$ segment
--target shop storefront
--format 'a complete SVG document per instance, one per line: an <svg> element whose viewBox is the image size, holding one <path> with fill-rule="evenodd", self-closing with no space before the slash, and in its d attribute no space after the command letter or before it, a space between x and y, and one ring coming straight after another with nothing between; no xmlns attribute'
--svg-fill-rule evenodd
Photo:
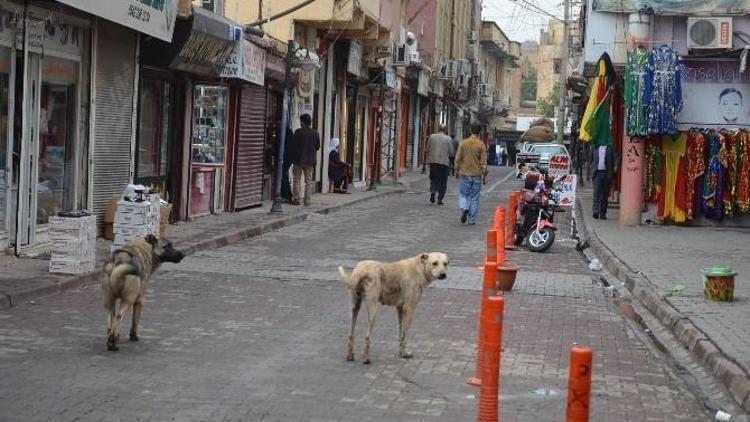
<svg viewBox="0 0 750 422"><path fill-rule="evenodd" d="M0 235L7 244L15 245L18 251L45 241L47 220L61 211L87 208L88 174L87 160L89 91L90 71L90 19L64 6L53 11L43 8L44 3L30 2L28 7L5 2L0 8L0 21L4 24L0 30L0 140L0 160L2 164L0 198Z"/></svg>
<svg viewBox="0 0 750 422"><path fill-rule="evenodd" d="M281 126L280 124L282 116L284 83L285 75L285 63L280 54L273 51L268 51L267 56L265 79L266 91L266 113L265 142L263 150L263 200L272 200L275 191L274 182L276 149L279 143Z"/></svg>
<svg viewBox="0 0 750 422"><path fill-rule="evenodd" d="M229 118L230 86L218 77L242 33L240 27L231 21L200 8L194 8L190 19L176 22L172 44L168 44L156 39L144 40L141 49L142 70L140 85L136 170L136 181L150 185L174 203L172 219L186 219L222 211L225 203L225 164L230 157L226 156Z"/></svg>
<svg viewBox="0 0 750 422"><path fill-rule="evenodd" d="M230 107L230 142L228 152L231 161L227 161L227 188L226 209L231 211L262 205L263 183L263 152L265 141L266 109L267 95L265 85L266 52L259 46L244 39L237 43L234 54L229 58L221 76L232 80L233 100Z"/></svg>

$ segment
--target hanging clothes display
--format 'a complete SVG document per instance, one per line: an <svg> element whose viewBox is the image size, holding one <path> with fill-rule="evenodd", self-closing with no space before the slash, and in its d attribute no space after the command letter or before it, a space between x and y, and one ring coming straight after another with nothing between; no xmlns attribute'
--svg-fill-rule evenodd
<svg viewBox="0 0 750 422"><path fill-rule="evenodd" d="M723 196L726 173L727 152L725 147L726 139L724 135L714 131L708 133L709 157L706 173L704 180L703 198L703 202L702 206L704 215L709 218L718 219L723 219Z"/></svg>
<svg viewBox="0 0 750 422"><path fill-rule="evenodd" d="M649 108L649 101L651 94L652 74L650 71L650 59L651 55L648 50L642 47L638 47L628 53L624 85L624 94L627 107L627 135L633 137L643 137L648 136Z"/></svg>
<svg viewBox="0 0 750 422"><path fill-rule="evenodd" d="M681 134L675 137L667 136L662 137L662 150L664 154L664 166L663 187L660 192L659 213L659 217L664 220L670 220L676 223L682 223L686 221L687 214L685 208L686 204L687 176L685 155L687 147L687 134Z"/></svg>
<svg viewBox="0 0 750 422"><path fill-rule="evenodd" d="M743 130L742 144L741 149L741 159L738 184L737 187L737 203L739 211L745 213L750 212L750 135L747 131Z"/></svg>
<svg viewBox="0 0 750 422"><path fill-rule="evenodd" d="M736 208L737 188L739 177L740 162L741 158L740 152L742 132L726 132L725 134L727 141L726 146L727 154L727 187L724 192L723 198L724 206L724 212L725 216L730 217L734 216Z"/></svg>
<svg viewBox="0 0 750 422"><path fill-rule="evenodd" d="M658 202L659 195L662 183L663 168L664 160L660 145L657 145L654 141L650 140L645 147L644 158L645 163L644 170L644 200L653 203Z"/></svg>
<svg viewBox="0 0 750 422"><path fill-rule="evenodd" d="M697 208L700 203L697 199L699 196L695 192L702 192L700 189L701 186L700 181L705 172L705 137L703 133L697 130L690 130L687 136L687 184L686 203L687 217L689 221L694 218Z"/></svg>
<svg viewBox="0 0 750 422"><path fill-rule="evenodd" d="M649 102L648 134L656 135L672 135L677 133L677 115L682 106L681 73L679 59L676 53L670 47L663 46L658 49L654 49L651 54L648 72L653 74L646 76L652 78Z"/></svg>

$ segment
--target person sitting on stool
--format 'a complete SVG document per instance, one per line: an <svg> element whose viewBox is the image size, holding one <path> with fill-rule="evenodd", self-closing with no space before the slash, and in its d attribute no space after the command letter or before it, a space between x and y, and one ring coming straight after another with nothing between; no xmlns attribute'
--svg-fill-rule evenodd
<svg viewBox="0 0 750 422"><path fill-rule="evenodd" d="M329 158L328 175L333 184L333 193L339 193L348 194L348 189L350 174L349 165L340 160L339 151L340 140L337 138L332 138L329 145L330 149Z"/></svg>

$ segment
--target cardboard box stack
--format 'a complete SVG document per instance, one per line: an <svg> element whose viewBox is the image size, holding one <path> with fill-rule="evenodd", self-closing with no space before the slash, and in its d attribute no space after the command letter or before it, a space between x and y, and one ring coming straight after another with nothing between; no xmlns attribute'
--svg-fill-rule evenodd
<svg viewBox="0 0 750 422"><path fill-rule="evenodd" d="M81 217L49 217L49 236L52 247L52 251L49 269L50 273L82 274L94 271L95 266L97 229L95 216L85 216Z"/></svg>
<svg viewBox="0 0 750 422"><path fill-rule="evenodd" d="M129 243L138 237L143 237L149 234L159 237L160 229L160 200L158 194L147 195L147 200L140 202L132 202L124 200L117 201L117 210L113 226L114 240L112 247L113 251Z"/></svg>

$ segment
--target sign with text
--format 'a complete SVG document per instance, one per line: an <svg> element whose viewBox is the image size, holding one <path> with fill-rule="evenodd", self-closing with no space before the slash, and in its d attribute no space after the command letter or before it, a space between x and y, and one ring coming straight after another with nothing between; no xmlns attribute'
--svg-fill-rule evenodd
<svg viewBox="0 0 750 422"><path fill-rule="evenodd" d="M265 79L266 57L265 50L247 40L243 40L237 42L234 50L232 54L228 59L220 75L221 77L241 79L264 87Z"/></svg>
<svg viewBox="0 0 750 422"><path fill-rule="evenodd" d="M566 154L556 154L549 157L549 162L548 173L555 175L564 175L570 173L571 163L571 157Z"/></svg>
<svg viewBox="0 0 750 422"><path fill-rule="evenodd" d="M556 188L553 193L553 198L558 205L563 206L574 206L576 193L577 179L577 174L567 174L560 182L559 187Z"/></svg>
<svg viewBox="0 0 750 422"><path fill-rule="evenodd" d="M683 107L678 116L678 121L680 129L688 129L695 126L702 127L747 127L750 123L750 73L740 73L737 60L691 60L684 62L682 70L682 79Z"/></svg>
<svg viewBox="0 0 750 422"><path fill-rule="evenodd" d="M358 77L363 77L363 60L364 60L362 44L354 40L350 40L350 44L348 60L347 65L347 71L352 74Z"/></svg>
<svg viewBox="0 0 750 422"><path fill-rule="evenodd" d="M523 163L527 164L532 163L539 163L540 157L538 154L524 153L518 153L516 156L516 162L519 163Z"/></svg>
<svg viewBox="0 0 750 422"><path fill-rule="evenodd" d="M135 30L152 36L167 42L171 42L175 24L177 0L59 0L60 2Z"/></svg>

